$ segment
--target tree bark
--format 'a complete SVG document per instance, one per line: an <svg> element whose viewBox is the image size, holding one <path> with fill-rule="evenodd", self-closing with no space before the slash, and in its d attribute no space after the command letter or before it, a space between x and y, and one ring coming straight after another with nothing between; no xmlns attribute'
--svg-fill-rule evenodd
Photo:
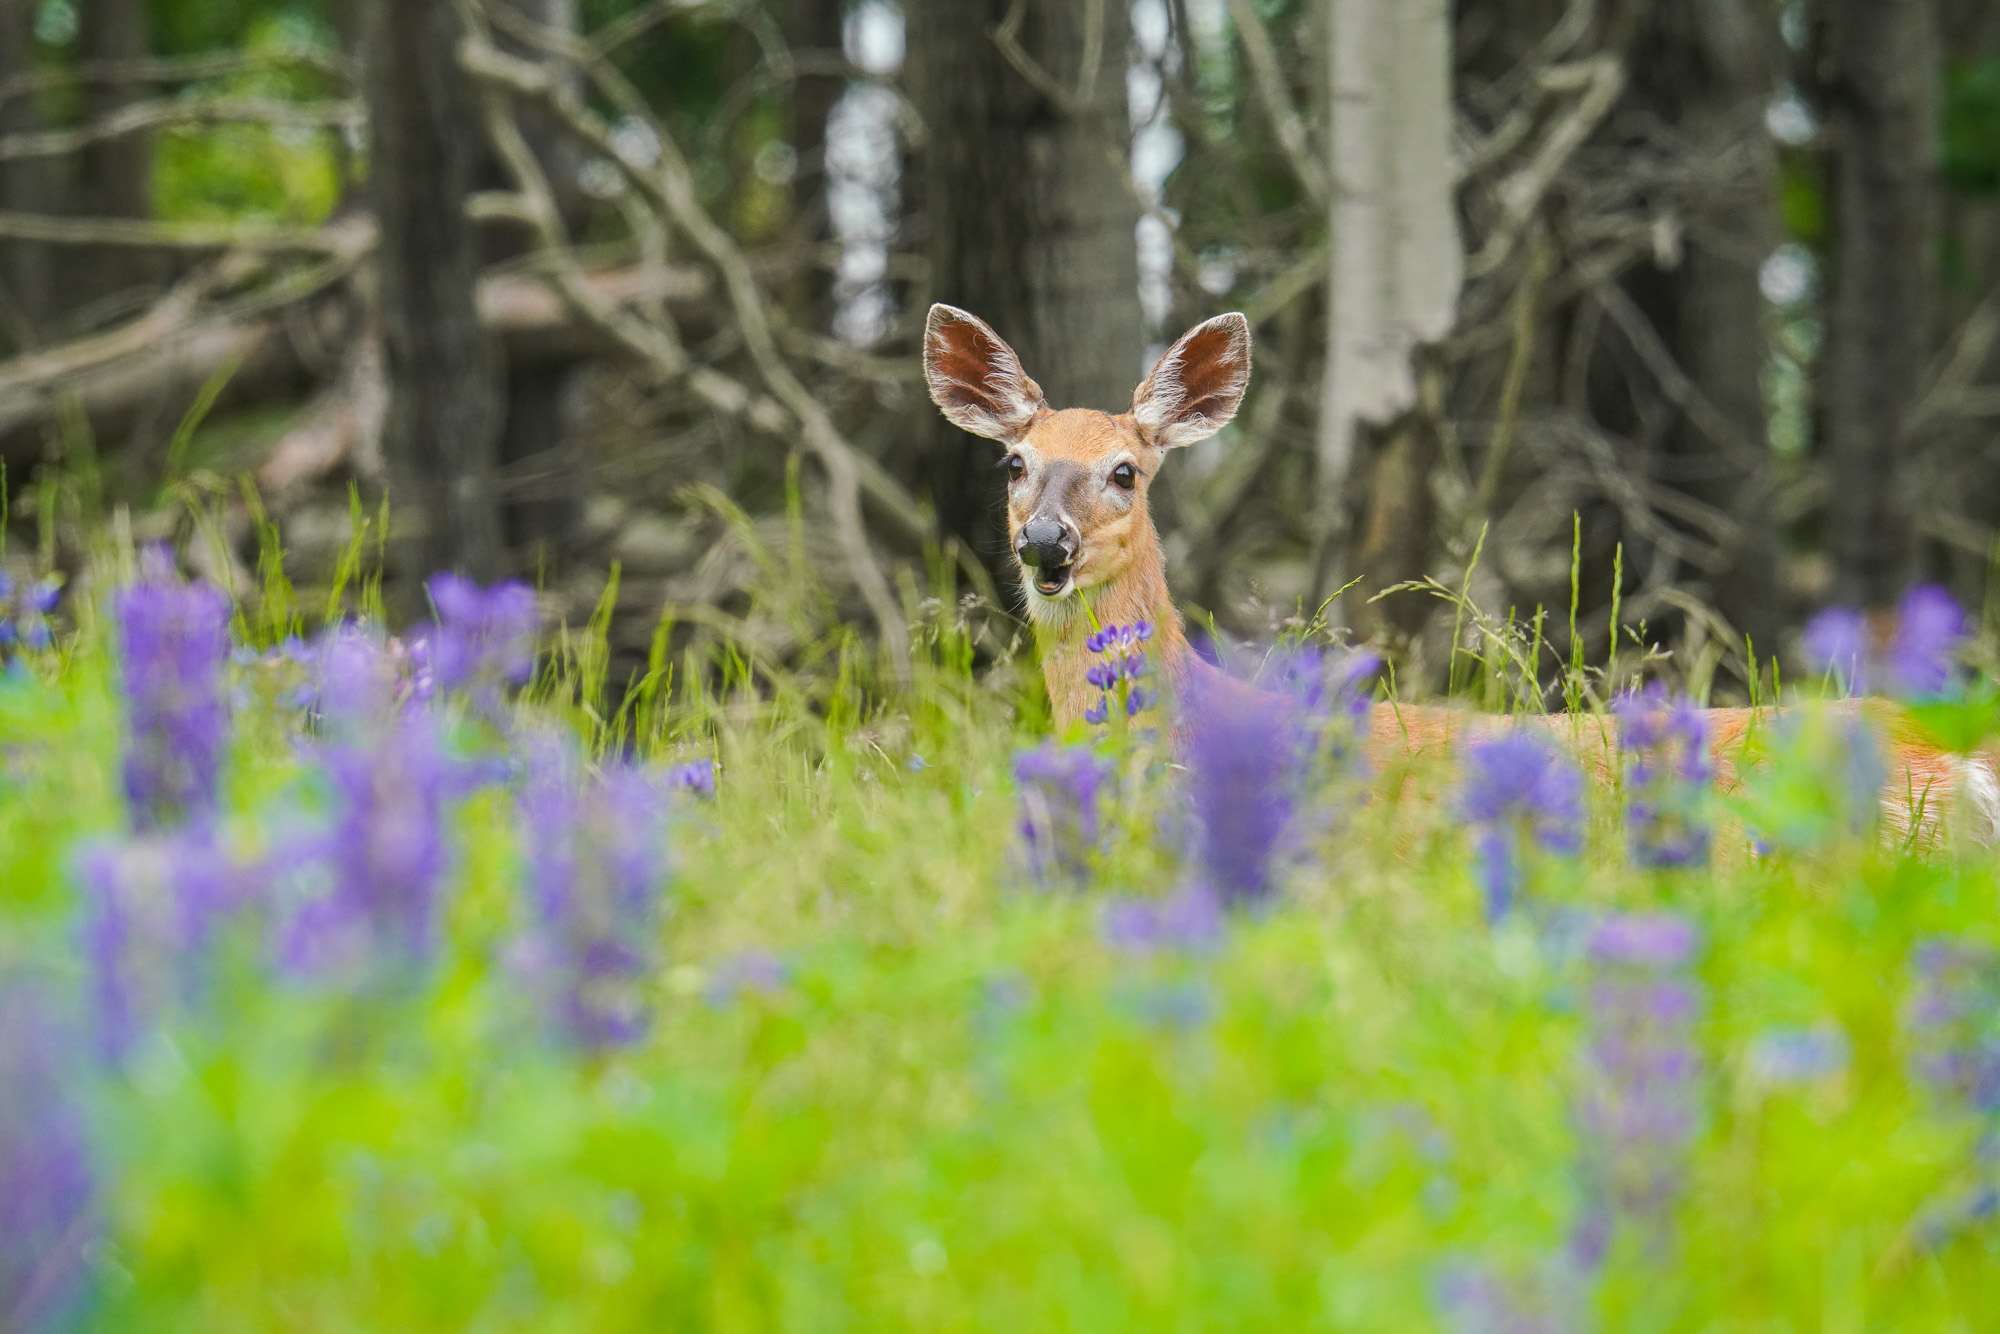
<svg viewBox="0 0 2000 1334"><path fill-rule="evenodd" d="M502 541L495 478L500 412L497 367L477 310L478 238L464 208L481 142L477 102L455 60L462 24L452 0L369 0L366 16L366 90L371 122L371 189L382 232L378 261L381 319L390 402L383 443L395 502L410 536L400 544L399 563L412 582L445 567L486 580L502 572Z"/></svg>
<svg viewBox="0 0 2000 1334"><path fill-rule="evenodd" d="M1741 536L1725 564L1709 573L1712 602L1739 634L1748 634L1764 653L1775 645L1779 614L1776 572L1780 539L1772 509L1775 487L1762 376L1769 356L1766 304L1759 285L1760 263L1776 246L1776 160L1761 119L1776 88L1777 15L1764 0L1688 0L1674 5L1632 4L1626 12L1637 16L1616 39L1629 68L1626 107L1679 136L1699 164L1725 164L1682 201L1680 254L1668 262L1643 265L1626 286L1718 421L1699 424L1684 411L1663 442L1658 475L1668 485L1737 522ZM1714 438L1724 424L1729 438Z"/></svg>
<svg viewBox="0 0 2000 1334"><path fill-rule="evenodd" d="M19 352L40 342L39 327L52 308L53 286L48 247L34 242L8 241L0 244L4 260L0 275L7 288L8 306L3 324L8 345ZM34 22L37 5L31 0L0 0L0 81L30 73L34 63ZM48 213L51 204L47 163L34 159L21 159L8 164L0 175L0 198L9 212ZM41 118L35 97L22 96L0 104L0 135L27 133L41 128Z"/></svg>
<svg viewBox="0 0 2000 1334"><path fill-rule="evenodd" d="M1837 599L1886 607L1916 571L1911 502L1904 475L1913 408L1921 391L1930 343L1938 231L1936 195L1940 57L1932 0L1826 0L1823 21L1822 95L1831 145L1828 334L1822 371L1829 489L1828 542L1834 561Z"/></svg>
<svg viewBox="0 0 2000 1334"><path fill-rule="evenodd" d="M791 88L788 138L797 163L791 185L793 242L808 246L831 238L826 160L828 121L845 88L844 79L818 73L798 76ZM843 50L844 14L843 0L788 0L785 31L786 41L795 53L836 54ZM823 265L802 266L786 301L800 327L823 333L831 329L833 312L833 274Z"/></svg>
<svg viewBox="0 0 2000 1334"><path fill-rule="evenodd" d="M1327 0L1330 174L1327 357L1321 398L1315 599L1346 582L1353 481L1360 447L1372 428L1392 427L1417 401L1412 357L1419 346L1440 340L1453 327L1463 268L1452 151L1451 8L1447 0ZM1403 462L1377 470L1377 485L1405 485L1412 472ZM1376 590L1359 589L1357 607Z"/></svg>
<svg viewBox="0 0 2000 1334"><path fill-rule="evenodd" d="M149 133L136 133L95 143L86 148L81 158L81 201L86 212L105 217L143 218L151 215L153 156L153 139ZM149 51L145 0L86 0L80 7L80 56L85 62L119 64L143 59ZM159 279L164 272L157 256L134 250L107 250L91 254L84 278L85 290L100 294ZM85 85L82 109L86 122L97 122L148 95L148 86L141 81L105 80Z"/></svg>
<svg viewBox="0 0 2000 1334"><path fill-rule="evenodd" d="M929 230L933 297L979 314L1013 345L1053 406L1125 411L1144 372L1135 234L1140 210L1129 186L1129 123L1124 79L1128 34L1124 5L1083 0L1027 0L1013 60L1001 49L1012 0L912 0L908 5L909 85L928 131L922 189ZM1001 514L1004 488L991 447L939 422L928 471L940 525L998 572L1005 567Z"/></svg>

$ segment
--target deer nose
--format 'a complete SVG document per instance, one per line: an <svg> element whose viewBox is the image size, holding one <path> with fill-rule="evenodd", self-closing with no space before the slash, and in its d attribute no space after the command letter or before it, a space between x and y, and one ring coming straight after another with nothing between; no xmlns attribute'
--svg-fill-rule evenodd
<svg viewBox="0 0 2000 1334"><path fill-rule="evenodd" d="M1016 543L1017 556L1024 565L1034 569L1070 564L1073 552L1063 525L1053 519L1033 519L1022 527Z"/></svg>

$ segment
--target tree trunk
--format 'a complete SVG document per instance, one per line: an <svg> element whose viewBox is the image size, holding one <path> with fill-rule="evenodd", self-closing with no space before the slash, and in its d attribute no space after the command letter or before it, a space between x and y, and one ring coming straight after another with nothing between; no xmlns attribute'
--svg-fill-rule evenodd
<svg viewBox="0 0 2000 1334"><path fill-rule="evenodd" d="M113 218L144 218L151 214L153 150L151 134L140 132L94 143L84 150L81 161L81 201L85 212ZM145 0L86 0L80 7L80 58L86 62L116 64L142 60L149 51ZM164 271L158 256L134 248L117 248L91 253L84 279L85 290L96 295L160 279ZM83 112L86 122L95 123L148 96L149 88L143 81L103 80L84 85Z"/></svg>
<svg viewBox="0 0 2000 1334"><path fill-rule="evenodd" d="M1828 333L1822 376L1829 489L1828 542L1835 565L1835 597L1872 606L1890 604L1915 572L1911 504L1904 474L1911 416L1922 386L1930 343L1937 242L1936 173L1941 61L1932 0L1826 0L1823 19L1823 99L1831 145Z"/></svg>
<svg viewBox="0 0 2000 1334"><path fill-rule="evenodd" d="M455 62L462 25L452 0L370 0L367 11L365 78L371 125L371 188L382 231L378 262L384 355L390 402L383 442L393 493L408 539L399 544L401 570L414 581L445 567L478 578L493 578L501 569L501 529L496 498L495 463L500 411L495 360L476 307L478 240L464 208L481 139L477 102Z"/></svg>
<svg viewBox="0 0 2000 1334"><path fill-rule="evenodd" d="M5 331L7 344L16 351L34 347L40 340L39 327L52 307L53 287L48 246L10 240L0 244L5 263L0 265L0 280L7 288ZM33 29L37 5L31 0L0 0L0 82L28 74L35 64ZM51 204L46 163L29 157L8 164L0 175L0 197L8 211L47 213ZM28 133L41 128L41 117L35 97L21 96L0 104L0 135Z"/></svg>
<svg viewBox="0 0 2000 1334"><path fill-rule="evenodd" d="M1772 508L1775 486L1762 377L1769 356L1766 304L1759 284L1760 262L1774 249L1777 213L1775 156L1761 122L1776 85L1774 71L1779 41L1773 8L1763 0L1694 0L1661 7L1647 0L1626 9L1635 17L1616 38L1630 72L1625 104L1659 125L1669 126L1690 148L1697 163L1731 165L1684 195L1679 256L1641 267L1627 282L1628 289L1700 396L1720 419L1699 424L1684 411L1663 442L1658 479L1736 522L1741 536L1720 567L1708 572L1710 600L1739 634L1748 634L1764 653L1774 647L1779 617L1776 571L1780 543Z"/></svg>
<svg viewBox="0 0 2000 1334"><path fill-rule="evenodd" d="M1328 0L1329 149L1331 176L1327 352L1321 404L1315 598L1346 582L1357 453L1371 429L1392 427L1417 401L1412 356L1419 346L1441 339L1453 325L1463 269L1452 151L1451 8L1446 0ZM1414 464L1393 450L1389 464L1375 471L1378 486L1406 486ZM1386 548L1375 548L1375 578L1387 577ZM1384 496L1383 515L1402 512L1401 501ZM1376 590L1361 588L1353 600L1357 608Z"/></svg>
<svg viewBox="0 0 2000 1334"><path fill-rule="evenodd" d="M923 193L930 240L933 297L979 314L1015 347L1053 406L1125 411L1144 369L1135 236L1139 208L1129 186L1129 128L1124 75L1129 32L1123 4L1086 0L909 0L909 84L927 129ZM1005 490L990 447L942 424L932 444L931 492L941 526L998 571L1005 565L1000 517ZM1016 8L1025 16L1017 35L1022 52L1008 58L1002 24Z"/></svg>

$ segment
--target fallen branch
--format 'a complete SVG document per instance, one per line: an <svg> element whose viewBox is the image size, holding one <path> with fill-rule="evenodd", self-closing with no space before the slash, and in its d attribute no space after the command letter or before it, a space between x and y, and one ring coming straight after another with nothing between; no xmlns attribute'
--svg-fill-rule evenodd
<svg viewBox="0 0 2000 1334"><path fill-rule="evenodd" d="M341 129L362 125L365 116L359 101L301 103L275 98L222 96L154 100L130 104L95 122L80 127L0 136L0 161L73 154L91 145L162 127L240 123L312 129Z"/></svg>

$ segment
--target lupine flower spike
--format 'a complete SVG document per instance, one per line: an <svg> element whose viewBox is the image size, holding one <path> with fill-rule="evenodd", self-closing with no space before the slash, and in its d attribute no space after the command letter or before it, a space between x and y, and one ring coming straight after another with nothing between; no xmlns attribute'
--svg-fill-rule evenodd
<svg viewBox="0 0 2000 1334"><path fill-rule="evenodd" d="M1101 692L1100 700L1085 711L1085 720L1093 724L1103 725L1115 715L1134 716L1156 703L1156 694L1142 684L1149 673L1149 661L1145 647L1154 632L1149 622L1142 620L1128 626L1108 626L1086 637L1085 649L1099 659L1086 670L1086 681Z"/></svg>
<svg viewBox="0 0 2000 1334"><path fill-rule="evenodd" d="M1583 822L1582 775L1546 741L1522 732L1476 745L1468 756L1466 781L1461 796L1464 813L1472 825L1476 863L1488 920L1495 923L1506 916L1522 889L1524 874L1520 856L1524 839L1550 853L1573 854L1581 850Z"/></svg>
<svg viewBox="0 0 2000 1334"><path fill-rule="evenodd" d="M1847 693L1861 696L1877 685L1906 700L1932 699L1949 693L1956 679L1958 655L1967 633L1967 617L1947 589L1927 584L1910 589L1897 610L1895 635L1884 651L1879 651L1867 617L1861 611L1846 607L1828 608L1813 619L1803 635L1802 646L1807 660Z"/></svg>
<svg viewBox="0 0 2000 1334"><path fill-rule="evenodd" d="M0 1328L35 1332L69 1328L87 1291L97 1237L96 1175L84 1134L86 1119L68 1094L63 1065L66 1036L56 1026L53 1007L41 991L20 980L0 979Z"/></svg>
<svg viewBox="0 0 2000 1334"><path fill-rule="evenodd" d="M1101 805L1113 772L1109 762L1086 747L1063 747L1052 741L1016 755L1013 770L1019 790L1021 838L1029 875L1038 885L1083 884L1090 878L1092 858L1102 838Z"/></svg>
<svg viewBox="0 0 2000 1334"><path fill-rule="evenodd" d="M601 1048L631 1043L643 1035L648 1021L643 982L654 971L666 869L664 854L666 795L660 774L623 767L597 778L583 778L561 744L550 740L538 748L521 805L527 832L536 921L526 952L533 974L546 986L558 1025L579 1046Z"/></svg>
<svg viewBox="0 0 2000 1334"><path fill-rule="evenodd" d="M532 676L538 615L533 591L519 582L505 582L485 589L457 575L445 574L434 577L428 586L440 623L429 643L429 667L440 690L466 692L483 712L497 718L507 690L524 684Z"/></svg>
<svg viewBox="0 0 2000 1334"><path fill-rule="evenodd" d="M1276 888L1276 873L1290 833L1302 739L1293 717L1239 682L1219 674L1193 677L1186 692L1188 772L1191 803L1197 826L1197 879L1226 907L1267 900Z"/></svg>
<svg viewBox="0 0 2000 1334"><path fill-rule="evenodd" d="M228 655L228 599L211 585L182 583L161 552L148 553L143 579L115 594L113 604L126 713L124 784L133 824L143 831L210 819L215 812L226 725L224 670Z"/></svg>
<svg viewBox="0 0 2000 1334"><path fill-rule="evenodd" d="M1691 923L1670 915L1614 915L1599 921L1586 942L1592 976L1588 991L1589 1023L1576 1115L1582 1144L1587 1207L1571 1246L1585 1268L1600 1262L1618 1226L1629 1226L1656 1250L1663 1245L1675 1205L1686 1183L1699 1120L1701 1063L1693 1034L1701 997L1688 973L1698 939Z"/></svg>
<svg viewBox="0 0 2000 1334"><path fill-rule="evenodd" d="M1615 706L1620 725L1619 744L1628 759L1628 824L1634 860L1651 869L1705 864L1709 858L1712 830L1707 808L1713 773L1706 716L1687 699L1669 702L1663 687L1656 683L1643 692L1626 696Z"/></svg>

